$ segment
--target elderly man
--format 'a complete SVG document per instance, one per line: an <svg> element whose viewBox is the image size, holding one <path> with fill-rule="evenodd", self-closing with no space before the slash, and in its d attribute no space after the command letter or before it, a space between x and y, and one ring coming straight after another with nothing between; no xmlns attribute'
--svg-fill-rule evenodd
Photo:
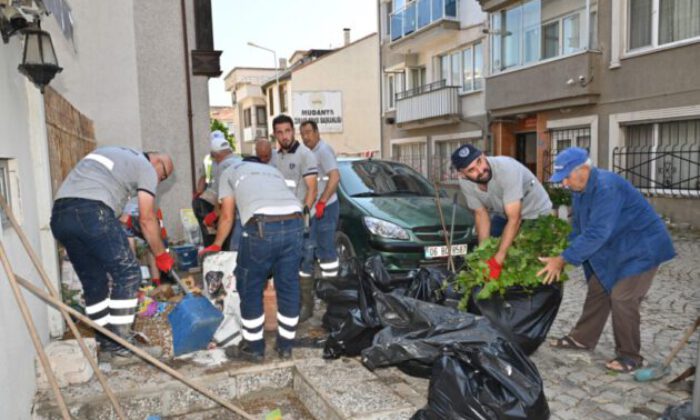
<svg viewBox="0 0 700 420"><path fill-rule="evenodd" d="M273 162L275 152L272 148L272 144L268 139L264 138L258 138L255 143L255 156L259 159L261 163L270 164L274 164L274 160Z"/></svg>
<svg viewBox="0 0 700 420"><path fill-rule="evenodd" d="M539 181L526 167L516 160L506 156L488 157L470 143L457 148L451 157L453 167L459 172L459 184L468 206L474 212L476 229L479 243L491 236L501 237L499 247L496 253L488 262L491 279L498 279L508 250L516 236L522 223L551 213L552 204L548 195Z"/></svg>
<svg viewBox="0 0 700 420"><path fill-rule="evenodd" d="M605 364L608 369L620 372L630 372L642 366L643 359L640 353L640 304L650 287L654 276L660 264L673 258L675 253L671 239L662 221L641 194L627 181L615 173L593 167L584 148L568 148L555 158L555 172L549 181L562 184L573 191L573 229L568 247L560 256L540 258L547 265L537 274L544 276L543 283L548 284L557 280L565 264L582 265L588 285L588 290L582 313L576 325L569 334L550 343L554 348L585 350L592 350L597 344L608 317L612 312L612 323L617 357Z"/></svg>
<svg viewBox="0 0 700 420"><path fill-rule="evenodd" d="M166 273L171 271L174 261L166 251L161 236L161 231L156 215L155 197L157 185L168 178L173 171L173 163L168 155L159 153L143 153L126 147L100 147L84 157L69 174L59 189L53 206L50 225L53 235L64 246L82 284L86 303L85 312L93 321L129 341L133 340L132 326L137 306L137 293L141 280L140 266L129 247L127 236L119 220L123 208L130 197L137 197L139 214L138 219L144 237L155 257L158 269ZM97 334L101 359L115 357L130 357L132 352L105 336Z"/></svg>

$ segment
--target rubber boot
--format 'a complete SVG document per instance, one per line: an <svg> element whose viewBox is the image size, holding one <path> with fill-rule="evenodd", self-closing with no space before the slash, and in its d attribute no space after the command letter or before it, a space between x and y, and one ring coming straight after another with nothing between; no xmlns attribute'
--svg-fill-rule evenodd
<svg viewBox="0 0 700 420"><path fill-rule="evenodd" d="M110 325L107 328L112 332L153 357L158 358L162 356L163 352L162 348L156 346L152 346L141 343L137 338L136 334L132 329L131 325ZM133 363L139 361L140 357L129 349L110 339L103 337L109 339L106 349L111 355L109 362L114 365L124 365Z"/></svg>
<svg viewBox="0 0 700 420"><path fill-rule="evenodd" d="M299 323L304 322L313 316L314 304L314 284L315 282L313 277L300 277L300 298L301 307L300 305Z"/></svg>

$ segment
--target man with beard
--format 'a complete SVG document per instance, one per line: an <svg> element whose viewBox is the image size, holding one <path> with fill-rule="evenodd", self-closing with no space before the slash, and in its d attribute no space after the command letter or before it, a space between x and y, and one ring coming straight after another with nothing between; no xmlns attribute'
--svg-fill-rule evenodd
<svg viewBox="0 0 700 420"><path fill-rule="evenodd" d="M459 174L459 184L468 206L474 212L477 235L480 243L491 236L501 237L498 251L487 262L490 269L490 277L495 280L499 277L508 250L516 236L522 223L551 213L552 204L547 193L539 181L526 167L516 160L506 156L488 157L472 145L468 144L459 147L451 156L452 165Z"/></svg>

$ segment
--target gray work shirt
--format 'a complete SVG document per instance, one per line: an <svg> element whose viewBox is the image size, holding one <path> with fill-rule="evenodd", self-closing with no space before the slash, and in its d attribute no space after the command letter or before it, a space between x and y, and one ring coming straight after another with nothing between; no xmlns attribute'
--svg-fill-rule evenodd
<svg viewBox="0 0 700 420"><path fill-rule="evenodd" d="M513 158L505 156L496 157L486 157L491 169L492 177L488 184L488 191L482 191L477 183L464 179L459 180L460 188L466 199L468 207L473 210L484 208L490 213L505 217L505 205L522 200L521 217L526 220L535 219L542 215L551 214L552 204L547 193L541 184L529 169Z"/></svg>
<svg viewBox="0 0 700 420"><path fill-rule="evenodd" d="M56 200L63 198L81 198L103 202L114 211L115 216L119 216L128 200L137 195L137 191L143 191L155 196L158 183L158 174L143 152L124 147L101 147L86 155L70 172L56 194Z"/></svg>
<svg viewBox="0 0 700 420"><path fill-rule="evenodd" d="M242 158L239 156L231 154L219 163L212 167L212 173L211 190L216 194L218 194L220 178L223 173L228 168L234 164L242 161Z"/></svg>
<svg viewBox="0 0 700 420"><path fill-rule="evenodd" d="M279 150L274 161L276 167L283 175L286 181L286 185L295 195L303 207L307 190L307 186L303 178L310 175L317 176L319 171L316 159L313 153L308 148L295 140L289 150Z"/></svg>
<svg viewBox="0 0 700 420"><path fill-rule="evenodd" d="M312 151L318 163L318 191L317 200L321 197L329 181L328 173L334 170L338 170L337 160L334 151L327 143L320 139ZM327 201L328 205L338 200L335 191Z"/></svg>
<svg viewBox="0 0 700 420"><path fill-rule="evenodd" d="M246 224L254 214L289 214L302 211L300 203L286 185L285 180L281 172L271 165L254 162L244 162L235 163L227 169L221 175L218 194L220 200L227 197L233 197L241 218L241 223Z"/></svg>

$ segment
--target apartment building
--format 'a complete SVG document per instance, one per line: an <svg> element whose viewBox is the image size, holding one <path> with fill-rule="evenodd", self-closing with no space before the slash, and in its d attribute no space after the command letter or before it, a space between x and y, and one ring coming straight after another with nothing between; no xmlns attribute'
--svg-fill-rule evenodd
<svg viewBox="0 0 700 420"><path fill-rule="evenodd" d="M489 128L485 105L485 71L488 60L488 38L484 31L486 27L486 15L475 0L379 0L382 100L382 157L406 163L435 181L450 183L456 180L450 169L449 156L457 146L468 142L487 150L490 146L488 140Z"/></svg>
<svg viewBox="0 0 700 420"><path fill-rule="evenodd" d="M233 111L232 115L233 129L229 132L235 135L237 146L236 152L246 155L253 154L255 139L261 137L267 138L269 133L267 126L267 108L265 94L261 87L269 78L273 78L280 70L272 68L234 67L225 77L225 89L231 93Z"/></svg>
<svg viewBox="0 0 700 420"><path fill-rule="evenodd" d="M700 2L685 0L622 0L611 2L591 0L535 0L525 1L479 0L484 12L488 13L488 31L491 48L488 64L489 74L485 79L486 107L490 116L490 130L495 154L511 155L522 161L544 180L551 174L551 162L558 151L570 146L588 147L594 164L620 173L646 194L659 211L677 220L697 221L700 211L697 200L700 192L700 91L697 79L697 65L700 61Z"/></svg>

